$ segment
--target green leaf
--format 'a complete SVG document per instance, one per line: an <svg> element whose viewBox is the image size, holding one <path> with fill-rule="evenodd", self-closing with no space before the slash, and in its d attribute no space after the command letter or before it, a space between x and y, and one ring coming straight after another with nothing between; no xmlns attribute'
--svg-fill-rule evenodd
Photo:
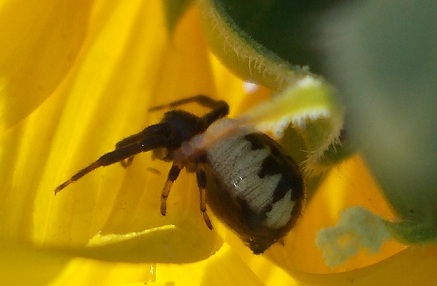
<svg viewBox="0 0 437 286"><path fill-rule="evenodd" d="M326 35L325 45L330 45L329 55L330 71L340 90L346 97L348 111L347 130L356 143L361 146L364 156L380 183L387 198L399 215L402 221L392 228L402 240L413 243L423 242L437 239L437 177L435 173L437 166L437 80L437 34L434 28L437 21L437 2L423 0L414 2L404 1L368 1L352 6L341 14L333 14L329 21L331 33Z"/></svg>
<svg viewBox="0 0 437 286"><path fill-rule="evenodd" d="M301 66L308 66L311 71L320 74L322 70L320 67L324 57L322 49L315 44L317 39L321 36L320 27L320 19L327 10L333 8L342 1L334 0L325 1L315 0L300 1L280 0L215 0L215 5L220 7L235 24L240 29L249 35L255 41L270 51L274 53L284 61Z"/></svg>
<svg viewBox="0 0 437 286"><path fill-rule="evenodd" d="M279 57L276 53L257 41L246 31L238 24L229 12L233 9L221 1L215 0L200 0L198 2L201 14L202 24L211 49L220 60L231 70L245 80L257 83L265 86L274 90L279 90L290 86L310 73L307 67L303 68L292 64Z"/></svg>

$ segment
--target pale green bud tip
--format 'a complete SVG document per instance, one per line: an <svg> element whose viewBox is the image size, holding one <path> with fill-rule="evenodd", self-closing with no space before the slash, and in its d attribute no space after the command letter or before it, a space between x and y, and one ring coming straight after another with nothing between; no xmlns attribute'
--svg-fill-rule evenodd
<svg viewBox="0 0 437 286"><path fill-rule="evenodd" d="M357 254L360 250L365 248L372 252L378 252L383 243L391 237L385 222L382 218L359 206L347 209L341 214L336 226L322 229L318 232L315 244L322 249L324 259L327 265L331 267L335 267L345 262L351 257Z"/></svg>

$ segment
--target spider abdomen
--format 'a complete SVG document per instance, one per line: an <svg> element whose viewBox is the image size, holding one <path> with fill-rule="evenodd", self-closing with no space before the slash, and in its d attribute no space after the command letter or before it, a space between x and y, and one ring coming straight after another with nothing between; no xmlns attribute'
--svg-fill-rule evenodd
<svg viewBox="0 0 437 286"><path fill-rule="evenodd" d="M217 217L235 231L254 253L262 253L272 244L285 235L294 225L300 214L304 197L302 176L296 163L286 155L281 146L265 134L240 129L221 138L206 148L207 164L207 202Z"/></svg>

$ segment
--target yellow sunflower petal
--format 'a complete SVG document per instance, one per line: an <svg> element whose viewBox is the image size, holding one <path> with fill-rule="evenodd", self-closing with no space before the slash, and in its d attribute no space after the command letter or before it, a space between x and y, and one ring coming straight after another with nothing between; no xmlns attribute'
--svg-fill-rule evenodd
<svg viewBox="0 0 437 286"><path fill-rule="evenodd" d="M30 2L12 1L2 1L0 11L0 37L3 41L0 56L0 88L1 94L0 107L0 133L17 123L29 114L43 102L58 86L64 79L74 64L88 30L88 21L93 5L93 1L65 1L61 2L56 1L34 1Z"/></svg>
<svg viewBox="0 0 437 286"><path fill-rule="evenodd" d="M40 250L18 242L6 239L2 237L0 240L0 276L2 284L7 285L48 285L62 270L68 262L69 257L63 253L54 251Z"/></svg>

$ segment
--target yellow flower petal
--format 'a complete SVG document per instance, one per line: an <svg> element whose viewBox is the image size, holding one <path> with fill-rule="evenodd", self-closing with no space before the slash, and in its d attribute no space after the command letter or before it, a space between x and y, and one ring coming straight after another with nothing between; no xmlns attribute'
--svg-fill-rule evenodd
<svg viewBox="0 0 437 286"><path fill-rule="evenodd" d="M20 243L5 239L2 237L0 240L0 275L2 284L7 285L47 285L59 274L68 262L69 257L62 253L54 251L40 250Z"/></svg>
<svg viewBox="0 0 437 286"><path fill-rule="evenodd" d="M2 1L0 19L0 37L3 41L0 56L0 88L1 94L0 107L0 133L17 123L29 114L43 102L58 86L64 79L74 64L88 30L87 22L92 9L93 1L65 1L61 2L55 0L51 1L34 1L30 2L10 1Z"/></svg>

